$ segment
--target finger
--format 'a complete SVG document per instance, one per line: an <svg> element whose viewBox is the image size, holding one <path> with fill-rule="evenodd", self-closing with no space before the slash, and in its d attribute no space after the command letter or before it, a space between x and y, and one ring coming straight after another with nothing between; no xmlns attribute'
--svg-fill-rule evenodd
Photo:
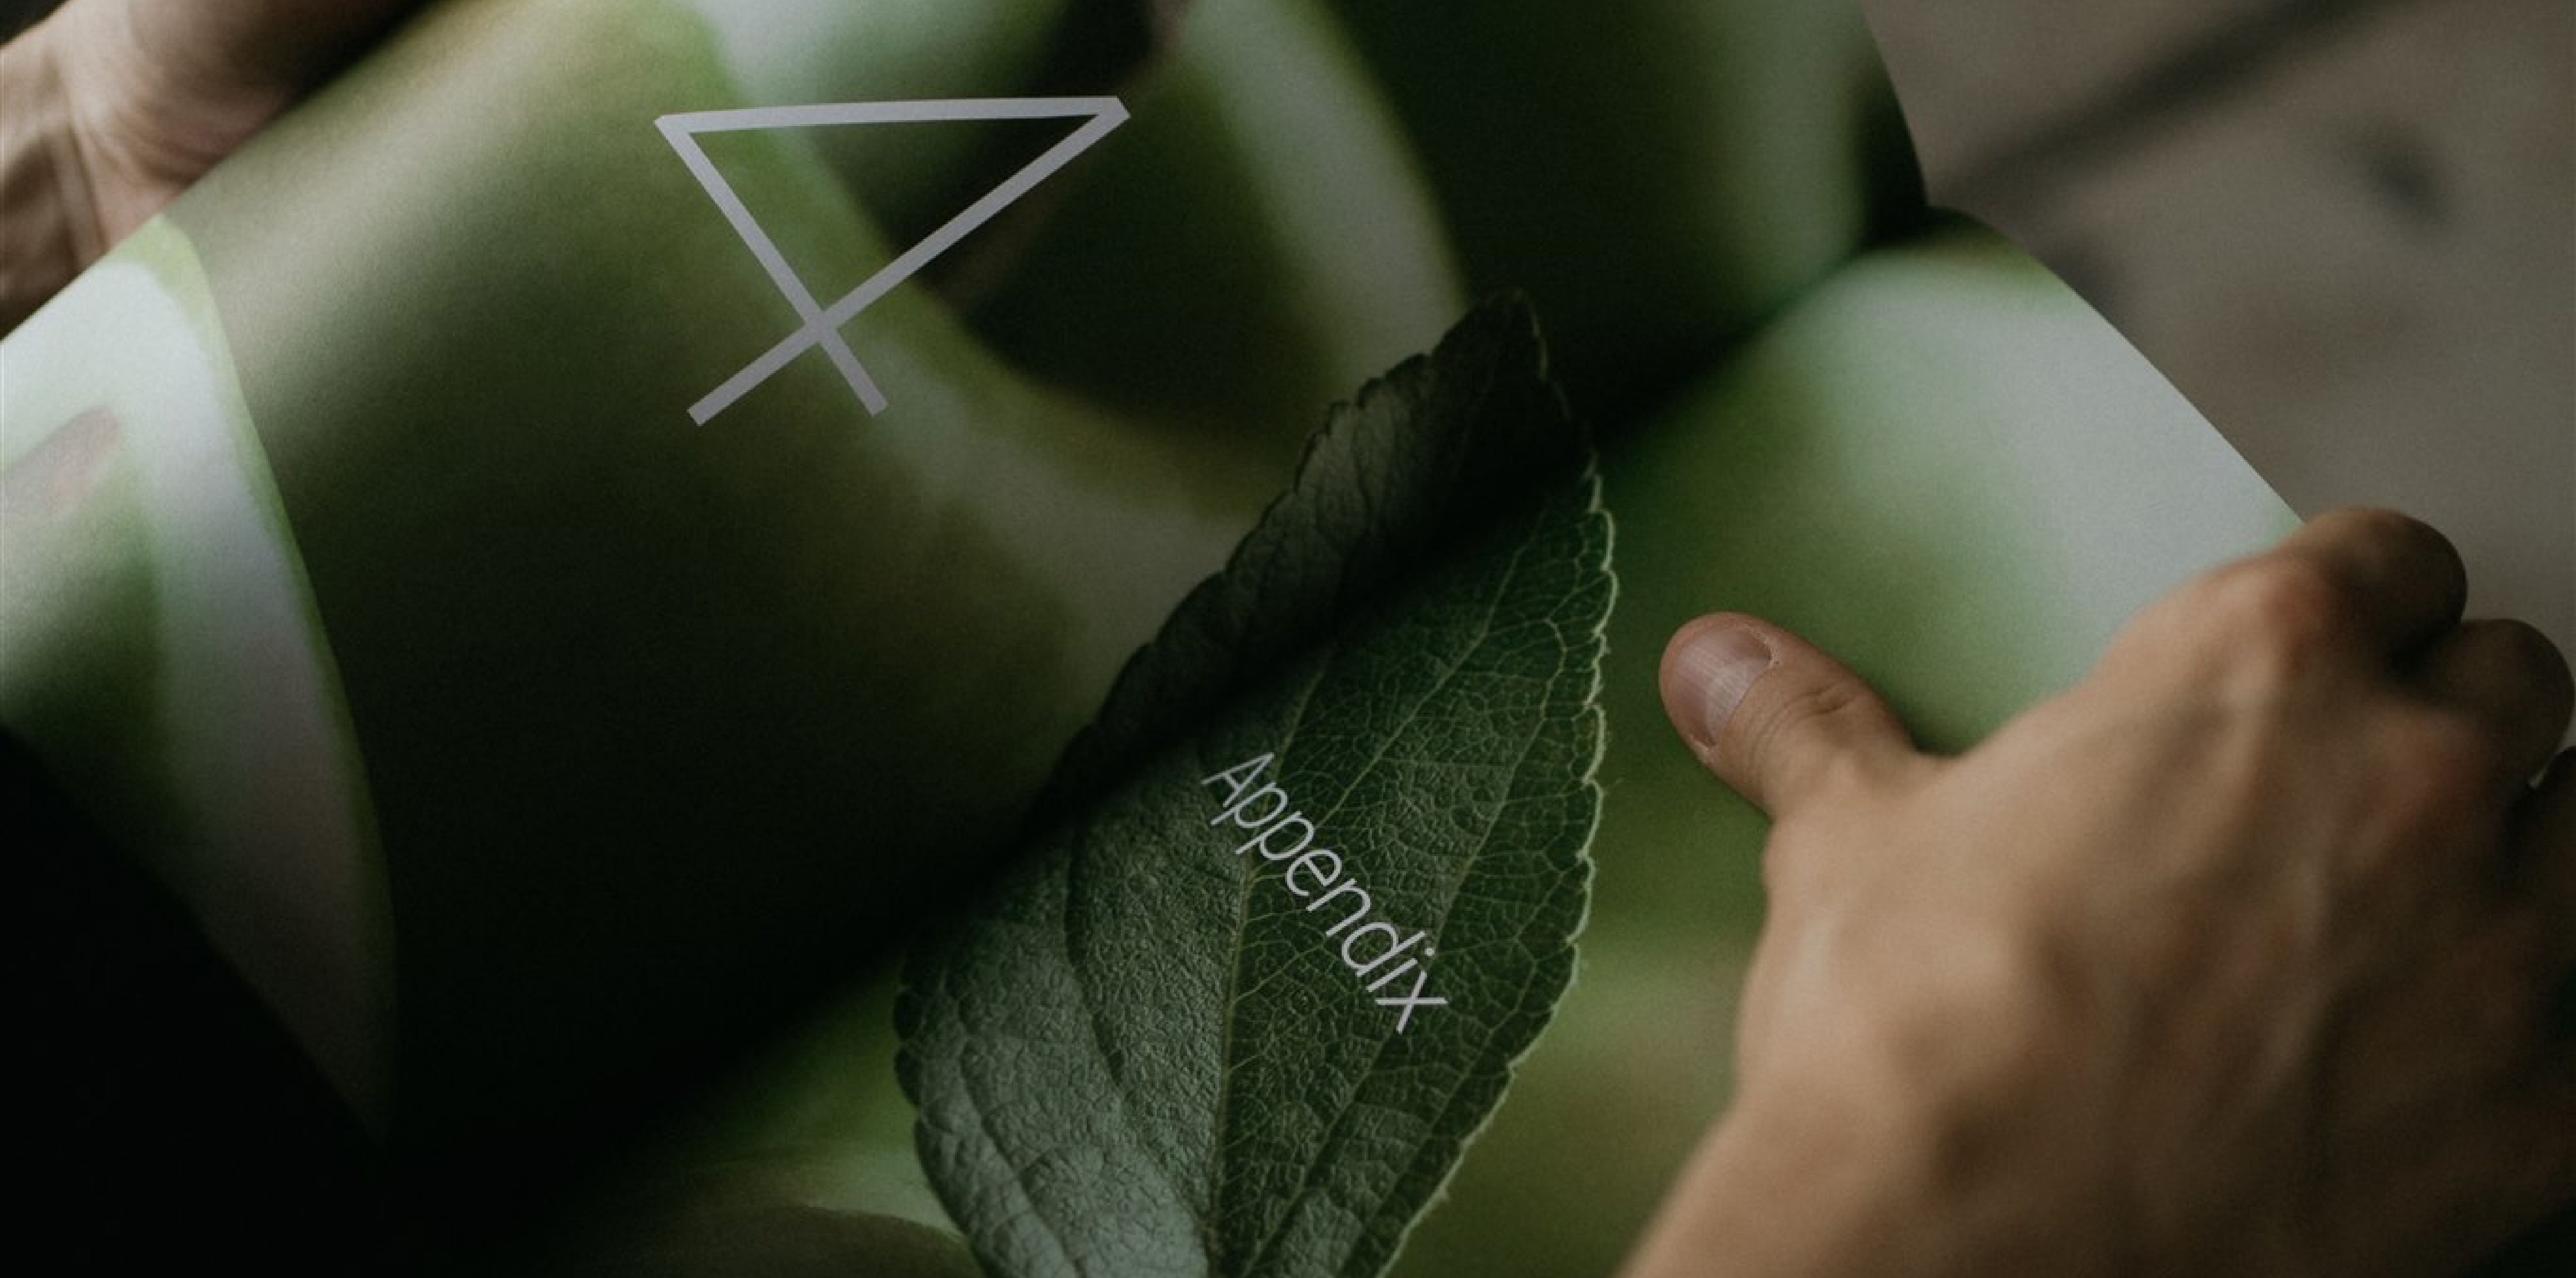
<svg viewBox="0 0 2576 1278"><path fill-rule="evenodd" d="M2548 639L2535 628L2517 621L2474 621L2463 624L2436 642L2417 669L2417 684L2435 700L2467 714L2494 738L2503 780L2518 786L2537 774L2555 752L2576 702L2576 680L2572 680L2567 662Z"/></svg>
<svg viewBox="0 0 2576 1278"><path fill-rule="evenodd" d="M2464 604L2465 573L2446 539L2419 522L2384 511L2352 509L2329 512L2301 527L2272 551L2212 571L2158 600L2123 629L2096 671L2109 677L2125 671L2177 672L2220 690L2249 687L2264 694L2317 679L2386 678L2394 658L2438 637L2455 623Z"/></svg>
<svg viewBox="0 0 2576 1278"><path fill-rule="evenodd" d="M2563 1048L2543 1054L2519 1083L2506 1085L2469 1123L2455 1126L2465 1139L2444 1142L2458 1147L2440 1179L2423 1182L2423 1197L2467 1198L2455 1240L2468 1250L2452 1247L2439 1268L2452 1273L2480 1260L2477 1274L2565 1273L2563 1265L2550 1265L2547 1259L2567 1255L2576 1222L2576 1050ZM2403 1210L2405 1205L2391 1203L2389 1215Z"/></svg>
<svg viewBox="0 0 2576 1278"><path fill-rule="evenodd" d="M2354 622L2381 653L2407 652L2443 634L2458 621L2466 602L2466 568L2448 539L2428 525L2393 511L2349 507L2320 515L2292 534L2268 557L2311 564L2340 586Z"/></svg>
<svg viewBox="0 0 2576 1278"><path fill-rule="evenodd" d="M2517 1127L2527 1142L2520 1158L2534 1192L2530 1196L2533 1218L2555 1212L2562 1223L2569 1209L2576 1208L2576 1046L2563 1042L2541 1064L2530 1092L2526 1095ZM2576 1239L2561 1227L2561 1239Z"/></svg>
<svg viewBox="0 0 2576 1278"><path fill-rule="evenodd" d="M2521 889L2552 921L2551 933L2557 938L2561 964L2576 969L2576 748L2560 753L2532 793L2521 802L2514 815L2512 856Z"/></svg>
<svg viewBox="0 0 2576 1278"><path fill-rule="evenodd" d="M1864 681L1836 661L1777 626L1739 614L1715 614L1684 625L1667 647L1661 668L1661 693L1670 719L1708 770L1772 817L1780 819L1831 785L1834 777L1888 772L1917 757L1899 721Z"/></svg>

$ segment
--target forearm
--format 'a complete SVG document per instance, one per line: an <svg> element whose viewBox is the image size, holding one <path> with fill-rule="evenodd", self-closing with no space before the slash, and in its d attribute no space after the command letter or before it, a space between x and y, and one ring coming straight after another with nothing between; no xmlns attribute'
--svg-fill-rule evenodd
<svg viewBox="0 0 2576 1278"><path fill-rule="evenodd" d="M165 68L194 91L225 92L246 83L282 87L290 94L303 93L328 76L396 17L419 6L422 0L69 0L64 9L86 8L126 25L123 34L151 64Z"/></svg>
<svg viewBox="0 0 2576 1278"><path fill-rule="evenodd" d="M0 49L0 332L14 325L80 270L145 221L304 93L330 75L416 0L72 0Z"/></svg>
<svg viewBox="0 0 2576 1278"><path fill-rule="evenodd" d="M85 171L79 163L59 74L42 24L0 47L0 333L13 327L105 249L94 218L75 211L92 208Z"/></svg>

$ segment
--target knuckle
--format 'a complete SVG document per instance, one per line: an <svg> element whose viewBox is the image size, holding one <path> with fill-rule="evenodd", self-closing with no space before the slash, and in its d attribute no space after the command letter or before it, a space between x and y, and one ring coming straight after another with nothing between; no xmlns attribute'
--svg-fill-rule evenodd
<svg viewBox="0 0 2576 1278"><path fill-rule="evenodd" d="M2558 1063L2562 1072L2556 1091L2528 1129L2537 1135L2540 1145L2536 1159L2549 1196L2563 1206L2566 1200L2576 1197L2576 1052L2568 1052Z"/></svg>
<svg viewBox="0 0 2576 1278"><path fill-rule="evenodd" d="M1841 679L1818 679L1804 682L1780 700L1775 711L1773 729L1781 731L1810 727L1835 721L1845 716L1863 700L1863 692L1853 681Z"/></svg>
<svg viewBox="0 0 2576 1278"><path fill-rule="evenodd" d="M2559 967L2562 948L2556 936L2555 920L2536 904L2527 902L2506 908L2501 918L2491 926L2484 948L2490 965L2488 974L2497 987L2534 994L2530 1001L2535 1017L2546 1009L2542 1006Z"/></svg>
<svg viewBox="0 0 2576 1278"><path fill-rule="evenodd" d="M2340 538L2370 546L2390 558L2412 565L2437 567L2456 577L2460 561L2456 548L2447 536L2427 522L2395 510L2375 507L2351 507L2334 511L2315 522L2332 526L2332 531Z"/></svg>
<svg viewBox="0 0 2576 1278"><path fill-rule="evenodd" d="M2226 569L2211 580L2205 605L2224 652L2280 677L2294 676L2332 647L2352 623L2352 609L2343 586L2322 566L2305 559L2274 557Z"/></svg>
<svg viewBox="0 0 2576 1278"><path fill-rule="evenodd" d="M2492 630L2498 642L2504 646L2515 661L2530 667L2555 667L2563 673L2566 669L2565 659L2547 635L2534 625L2516 618L2501 618L2482 623Z"/></svg>
<svg viewBox="0 0 2576 1278"><path fill-rule="evenodd" d="M2576 684L2566 658L2546 634L2536 627L2516 618L2487 623L2512 670L2531 681L2544 699L2562 706L2571 698L2571 684Z"/></svg>
<svg viewBox="0 0 2576 1278"><path fill-rule="evenodd" d="M2545 918L2535 909L2509 907L2468 930L2430 970L2438 974L2438 991L2445 1006L2460 1010L2468 1019L2463 1038L2478 1043L2482 1054L2497 1059L2528 1050L2545 1021L2549 974L2556 958Z"/></svg>
<svg viewBox="0 0 2576 1278"><path fill-rule="evenodd" d="M2498 797L2498 778L2505 772L2503 749L2487 732L2465 718L2445 712L2421 711L2406 716L2397 732L2386 788L2390 805L2410 827L2454 827L2475 818Z"/></svg>
<svg viewBox="0 0 2576 1278"><path fill-rule="evenodd" d="M1753 726L1750 754L1757 768L1772 775L1799 773L1792 779L1801 790L1840 781L1850 761L1850 752L1831 748L1832 728L1856 714L1867 702L1867 693L1853 681L1836 679L1805 682L1771 703Z"/></svg>
<svg viewBox="0 0 2576 1278"><path fill-rule="evenodd" d="M2387 508L2355 506L2331 512L2331 518L2351 528L2357 536L2393 542L2406 542L2422 548L2449 552L2449 543L2446 537L2427 523L2399 511Z"/></svg>

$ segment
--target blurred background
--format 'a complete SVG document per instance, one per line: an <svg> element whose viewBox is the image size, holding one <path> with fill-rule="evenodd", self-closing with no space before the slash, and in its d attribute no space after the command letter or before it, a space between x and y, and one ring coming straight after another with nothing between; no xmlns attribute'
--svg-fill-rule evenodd
<svg viewBox="0 0 2576 1278"><path fill-rule="evenodd" d="M2472 563L2472 612L2526 617L2576 652L2576 8L2558 0L2179 0L2149 5L2011 0L1869 1L1871 25L1903 99L1937 201L1973 211L2049 264L2146 354L2298 510L2367 502L2411 510L2452 534Z"/></svg>

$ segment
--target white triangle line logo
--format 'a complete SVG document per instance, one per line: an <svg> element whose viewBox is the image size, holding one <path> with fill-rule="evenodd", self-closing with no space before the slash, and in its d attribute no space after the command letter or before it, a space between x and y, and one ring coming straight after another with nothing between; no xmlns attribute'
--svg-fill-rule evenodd
<svg viewBox="0 0 2576 1278"><path fill-rule="evenodd" d="M838 332L839 328L1129 118L1118 98L1084 97L947 99L804 105L684 113L661 116L655 124L800 317L803 324L691 407L694 422L704 424L809 348L821 345L871 416L885 410L888 401ZM794 272L695 139L701 133L859 124L1044 119L1081 118L1085 123L831 304L824 308Z"/></svg>

